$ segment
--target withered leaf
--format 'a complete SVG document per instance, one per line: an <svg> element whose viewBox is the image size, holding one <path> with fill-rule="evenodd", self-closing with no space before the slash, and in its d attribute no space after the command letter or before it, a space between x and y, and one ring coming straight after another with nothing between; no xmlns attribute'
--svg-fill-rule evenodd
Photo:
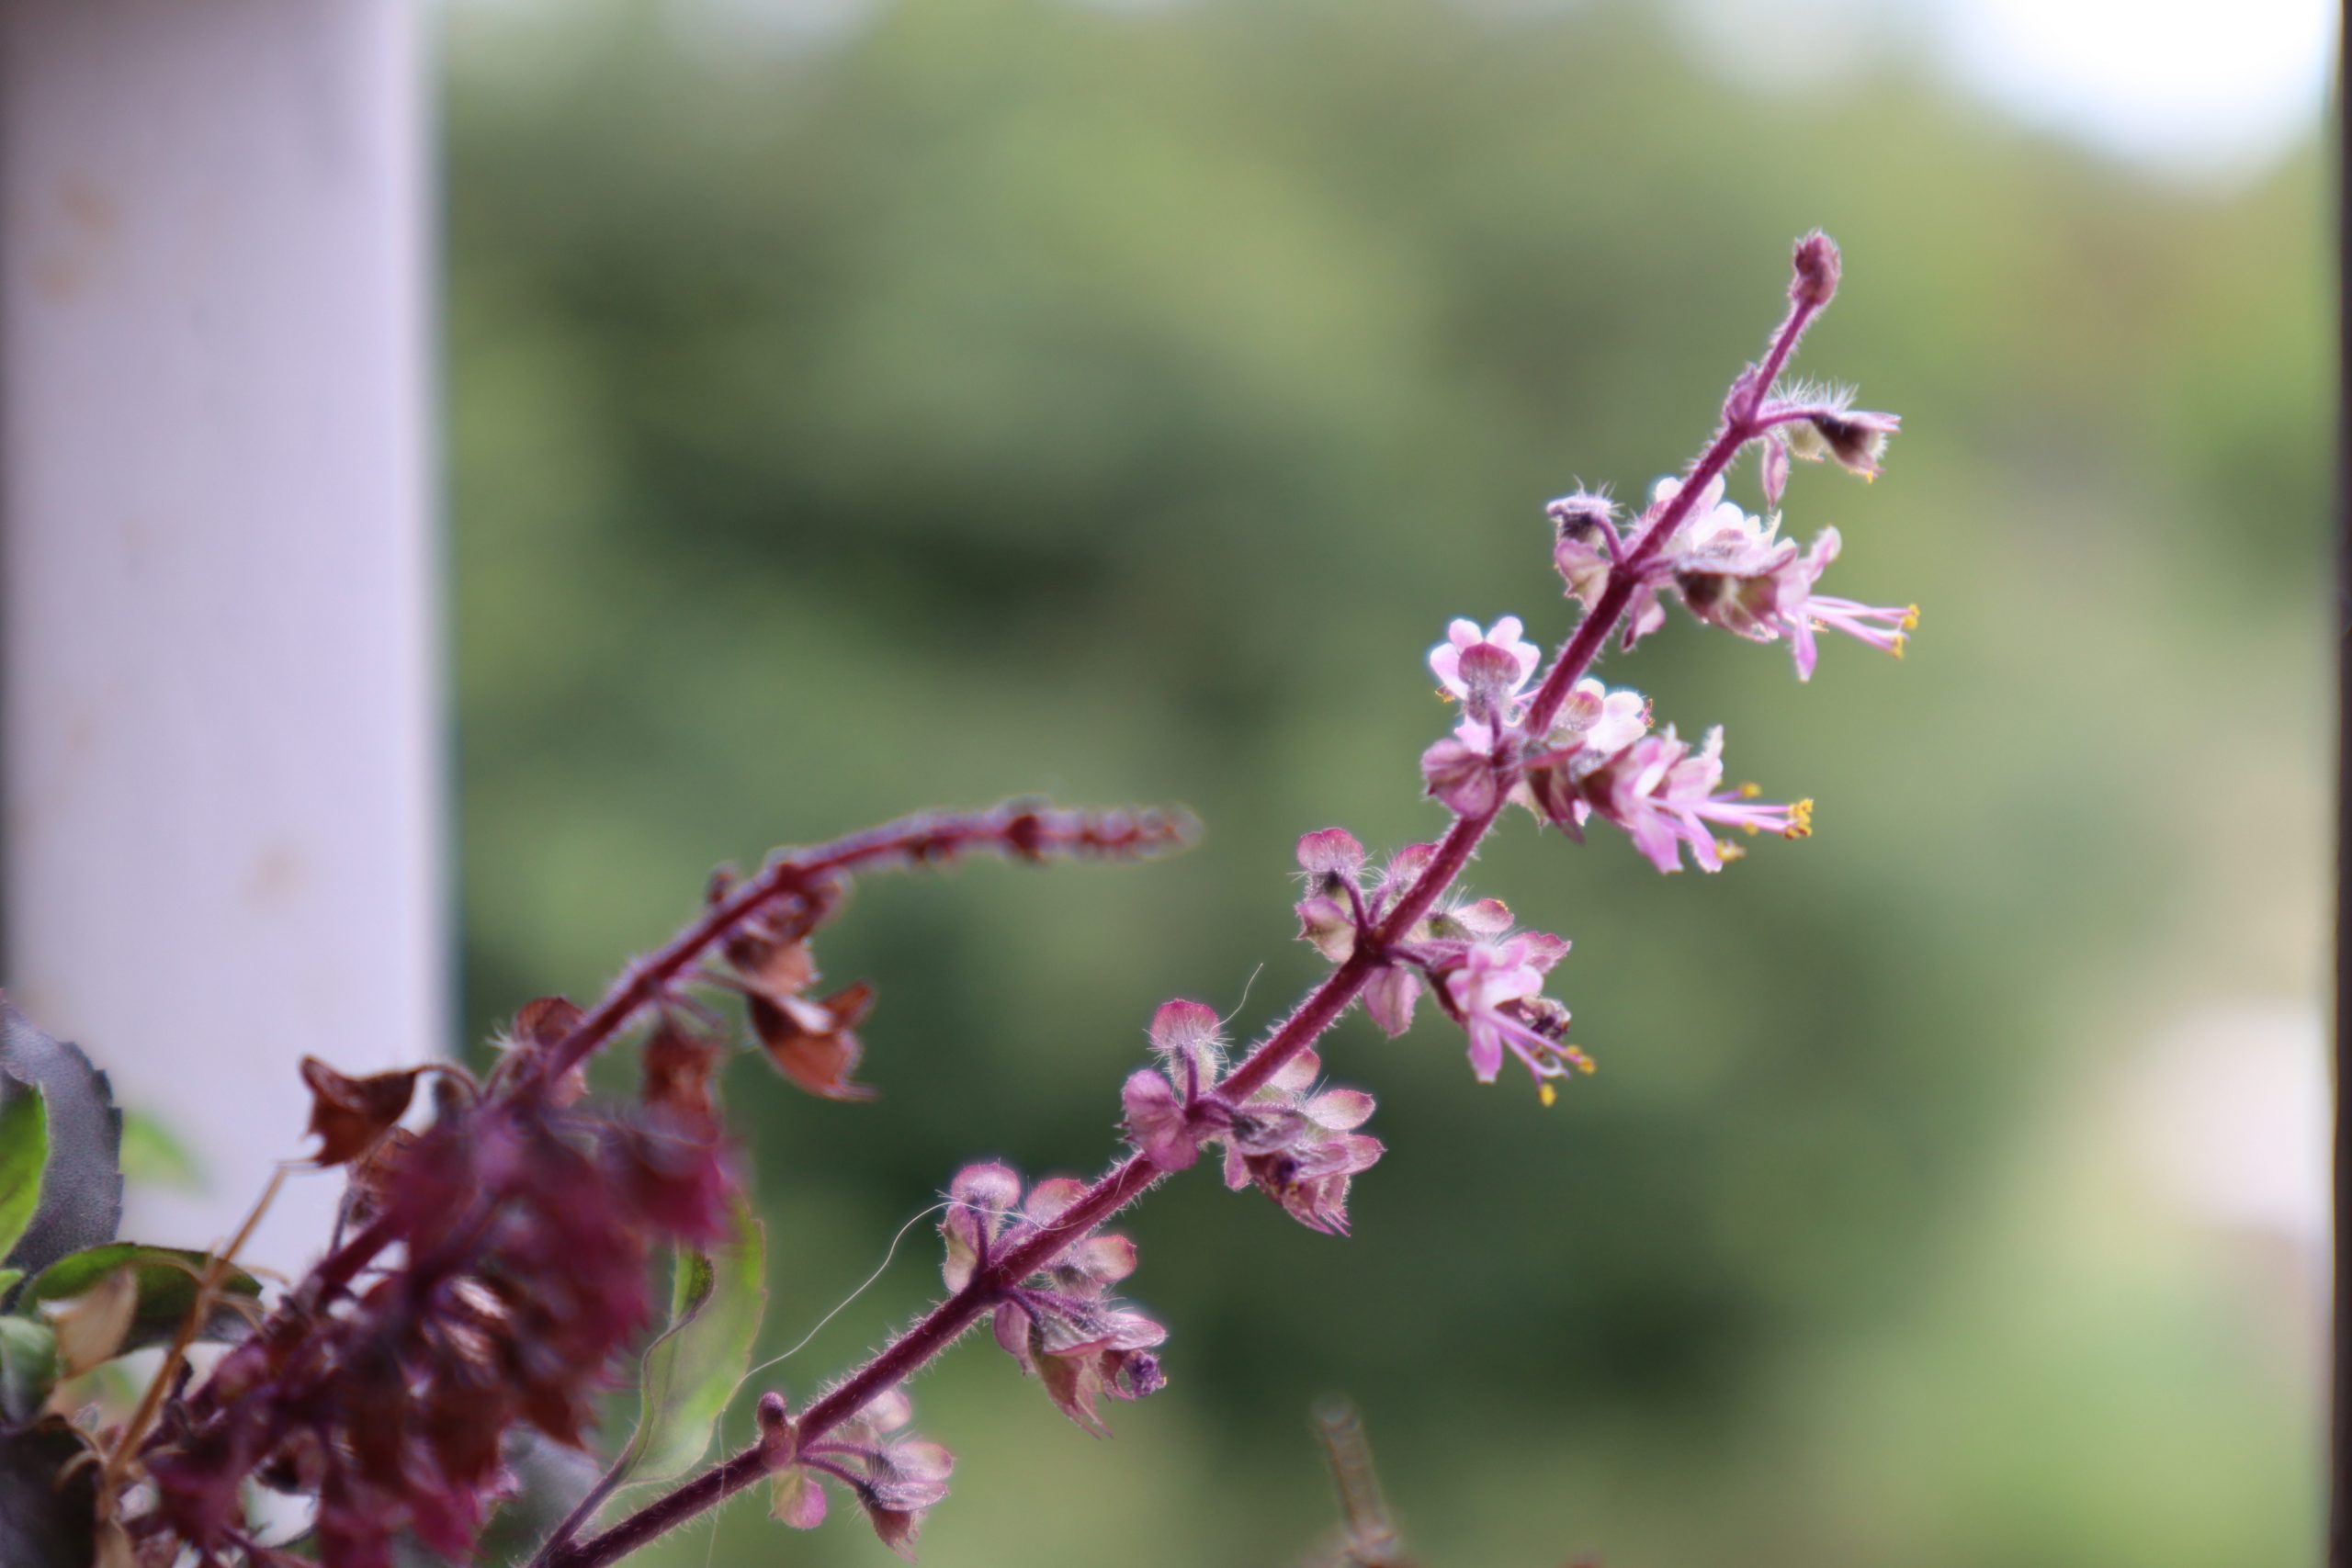
<svg viewBox="0 0 2352 1568"><path fill-rule="evenodd" d="M797 996L817 979L817 972L808 943L803 939L782 940L752 935L740 935L725 943L725 954L737 976L752 993L768 1000L779 1002Z"/></svg>
<svg viewBox="0 0 2352 1568"><path fill-rule="evenodd" d="M756 996L750 999L750 1020L770 1061L800 1089L822 1098L849 1101L873 1099L876 1090L852 1081L864 1048L854 1030L871 1010L873 988L862 981L819 1002L793 997L775 1001Z"/></svg>
<svg viewBox="0 0 2352 1568"><path fill-rule="evenodd" d="M314 1099L309 1131L321 1138L315 1163L322 1168L343 1164L368 1151L409 1108L422 1067L412 1068L356 1078L345 1076L315 1057L305 1056L300 1072Z"/></svg>
<svg viewBox="0 0 2352 1568"><path fill-rule="evenodd" d="M139 1279L136 1269L127 1268L111 1270L85 1293L44 1303L40 1312L53 1332L58 1363L64 1376L76 1376L112 1359L125 1346L139 1303Z"/></svg>
<svg viewBox="0 0 2352 1568"><path fill-rule="evenodd" d="M710 1086L722 1051L719 1046L665 1018L644 1045L641 1060L643 1079L642 1100L649 1108L663 1110L697 1124L709 1124L716 1119Z"/></svg>

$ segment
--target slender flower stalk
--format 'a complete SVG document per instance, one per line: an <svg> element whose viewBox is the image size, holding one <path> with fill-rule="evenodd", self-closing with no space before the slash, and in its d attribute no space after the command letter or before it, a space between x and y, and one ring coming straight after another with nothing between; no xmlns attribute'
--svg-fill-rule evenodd
<svg viewBox="0 0 2352 1568"><path fill-rule="evenodd" d="M1476 622L1458 621L1431 659L1432 672L1469 710L1452 750L1424 761L1433 789L1456 813L1442 839L1409 856L1410 871L1367 907L1357 881L1363 853L1340 829L1309 836L1300 852L1314 886L1301 909L1305 934L1336 960L1332 972L1213 1086L1169 1079L1164 1091L1130 1082L1130 1132L1139 1145L1003 1254L970 1267L956 1289L791 1423L793 1440L804 1452L914 1374L1027 1280L1046 1270L1168 1173L1152 1151L1176 1140L1187 1165L1195 1136L1221 1136L1239 1147L1234 1126L1376 980L1413 979L1413 966L1446 982L1437 996L1470 1030L1474 1066L1488 1079L1507 1048L1527 1063L1549 1100L1552 1077L1588 1060L1545 1030L1546 1014L1531 1009L1539 966L1525 937L1483 945L1474 931L1446 935L1441 905L1511 796L1536 773L1568 766L1541 750L1572 695L1631 613L1653 609L1672 543L1744 447L1803 423L1849 467L1872 474L1893 417L1769 403L1781 372L1838 284L1837 248L1816 231L1797 243L1789 309L1760 360L1734 380L1717 431L1679 483L1662 486L1628 532L1619 533L1601 502L1553 513L1593 543L1569 583L1586 611L1531 695L1523 690L1533 671L1514 616L1482 631ZM1594 759L1592 772L1558 788L1588 792L1549 817L1572 829L1592 812L1625 820L1637 843L1688 841L1703 863L1721 862L1704 823L1798 835L1808 824L1810 803L1785 807L1750 804L1746 791L1716 791L1718 738L1711 738L1698 773L1705 787L1657 793L1671 766L1648 784L1607 772L1627 750ZM549 1543L533 1568L603 1568L770 1473L775 1445L764 1440L728 1458L588 1540ZM1768 485L1777 497L1788 455L1777 438L1767 452ZM605 1032L646 1002L659 981L621 998ZM1410 989L1375 1007L1384 1022L1410 1014ZM1148 1100L1158 1131L1135 1126L1137 1094ZM1492 788L1454 790L1481 769L1490 773ZM1681 747L1669 733L1639 745ZM1166 1117L1182 1118L1189 1132L1170 1133Z"/></svg>

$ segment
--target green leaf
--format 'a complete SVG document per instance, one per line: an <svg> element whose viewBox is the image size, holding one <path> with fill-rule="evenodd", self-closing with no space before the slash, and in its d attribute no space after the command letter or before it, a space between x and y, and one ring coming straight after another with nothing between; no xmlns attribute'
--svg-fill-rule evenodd
<svg viewBox="0 0 2352 1568"><path fill-rule="evenodd" d="M6 998L0 994L0 1101L12 1101L29 1089L37 1089L45 1108L48 1145L38 1204L28 1224L0 1256L0 1263L33 1275L71 1253L113 1241L121 1216L122 1179L119 1164L123 1124L107 1079L77 1047L47 1035L28 1022Z"/></svg>
<svg viewBox="0 0 2352 1568"><path fill-rule="evenodd" d="M0 1314L0 1423L13 1425L29 1421L39 1413L55 1382L58 1373L56 1340L49 1325L33 1318Z"/></svg>
<svg viewBox="0 0 2352 1568"><path fill-rule="evenodd" d="M17 1310L27 1311L44 1303L82 1296L119 1269L131 1268L137 1272L138 1294L130 1326L121 1347L125 1350L171 1340L196 1304L198 1275L209 1265L206 1253L120 1242L83 1250L50 1265L26 1287ZM241 1269L230 1269L220 1288L221 1300L199 1332L201 1337L232 1337L243 1331L246 1319L226 1302L232 1298L259 1299L261 1282Z"/></svg>
<svg viewBox="0 0 2352 1568"><path fill-rule="evenodd" d="M6 1256L17 1244L31 1222L39 1203L49 1149L48 1121L44 1096L36 1089L19 1089L0 1101L0 1256Z"/></svg>
<svg viewBox="0 0 2352 1568"><path fill-rule="evenodd" d="M124 1111L119 1164L125 1179L137 1185L179 1190L196 1190L203 1186L203 1172L195 1158L158 1117L135 1110Z"/></svg>
<svg viewBox="0 0 2352 1568"><path fill-rule="evenodd" d="M763 1231L741 1200L734 1209L732 1236L714 1253L681 1248L676 1260L670 1326L647 1351L642 1364L640 1420L629 1446L625 1479L629 1483L666 1481L684 1473L705 1454L719 1416L747 1373L766 1303Z"/></svg>

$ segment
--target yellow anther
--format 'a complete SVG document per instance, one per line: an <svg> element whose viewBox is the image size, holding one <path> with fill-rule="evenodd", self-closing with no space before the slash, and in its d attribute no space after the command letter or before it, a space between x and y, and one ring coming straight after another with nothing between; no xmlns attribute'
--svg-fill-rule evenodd
<svg viewBox="0 0 2352 1568"><path fill-rule="evenodd" d="M1905 615L1900 623L1901 629L1907 632L1917 629L1919 620L1919 608L1915 603L1906 607Z"/></svg>
<svg viewBox="0 0 2352 1568"><path fill-rule="evenodd" d="M1892 639L1889 650L1894 658L1900 660L1904 657L1906 638L1903 633L1897 632Z"/></svg>
<svg viewBox="0 0 2352 1568"><path fill-rule="evenodd" d="M1580 1048L1571 1044L1562 1048L1574 1067L1581 1073L1589 1076L1597 1070L1597 1063Z"/></svg>
<svg viewBox="0 0 2352 1568"><path fill-rule="evenodd" d="M1742 799L1754 799L1761 794L1760 786L1749 781L1737 785L1737 792Z"/></svg>
<svg viewBox="0 0 2352 1568"><path fill-rule="evenodd" d="M1539 1099L1543 1106L1548 1108L1555 1104L1558 1097L1556 1089L1549 1081L1538 1084Z"/></svg>
<svg viewBox="0 0 2352 1568"><path fill-rule="evenodd" d="M1745 822L1739 825L1743 831L1750 836L1755 836L1760 829L1755 822Z"/></svg>
<svg viewBox="0 0 2352 1568"><path fill-rule="evenodd" d="M1441 702L1449 703L1453 703L1456 699L1453 694L1444 688L1441 687L1434 690L1434 694Z"/></svg>
<svg viewBox="0 0 2352 1568"><path fill-rule="evenodd" d="M1729 840L1716 840L1715 847L1719 859L1726 863L1744 859L1747 852L1744 847Z"/></svg>
<svg viewBox="0 0 2352 1568"><path fill-rule="evenodd" d="M1783 836L1791 840L1808 838L1813 833L1812 817L1815 804L1809 797L1793 803L1789 808L1789 824L1783 830Z"/></svg>

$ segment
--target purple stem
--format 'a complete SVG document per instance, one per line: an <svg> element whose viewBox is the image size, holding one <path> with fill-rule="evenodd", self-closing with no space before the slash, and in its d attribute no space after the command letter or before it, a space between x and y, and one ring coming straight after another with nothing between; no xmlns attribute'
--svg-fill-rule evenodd
<svg viewBox="0 0 2352 1568"><path fill-rule="evenodd" d="M1142 1195L1163 1174L1138 1153L1115 1164L1051 1224L978 1270L965 1288L941 1302L864 1366L808 1408L795 1427L800 1445L813 1441L913 1374L973 1325L1007 1289L1050 1266L1062 1251ZM1675 496L1647 513L1643 532L1557 657L1521 722L1526 734L1544 735L1576 681L1587 672L1623 617L1648 564L1658 555L1704 489L1764 427L1758 411L1803 331L1826 300L1798 299L1776 332L1763 364L1746 372L1725 405L1724 423ZM1500 805L1486 813L1457 818L1419 876L1385 917L1373 941L1361 943L1216 1089L1216 1098L1238 1104L1329 1029L1384 964L1383 953L1408 933L1454 882L1500 811ZM769 1463L756 1442L583 1542L549 1542L528 1568L605 1568L763 1477ZM575 1032L584 1032L606 1010L602 1005ZM644 1003L630 1001L618 1019Z"/></svg>

